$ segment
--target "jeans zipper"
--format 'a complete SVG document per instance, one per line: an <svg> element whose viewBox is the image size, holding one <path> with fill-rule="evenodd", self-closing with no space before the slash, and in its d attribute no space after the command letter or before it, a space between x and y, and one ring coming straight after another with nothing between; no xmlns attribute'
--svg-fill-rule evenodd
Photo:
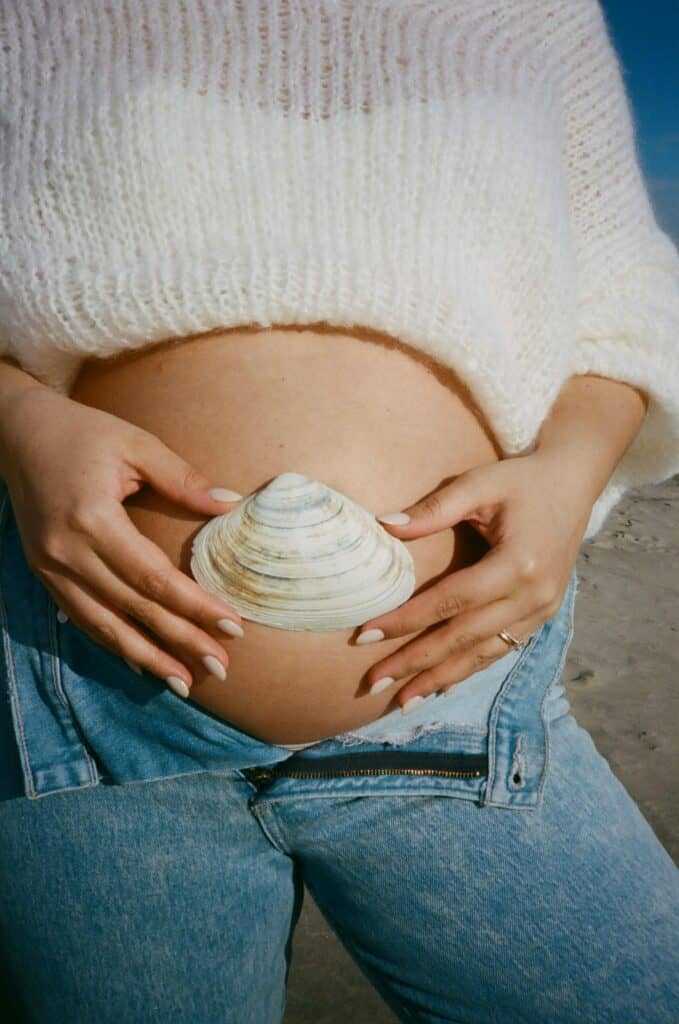
<svg viewBox="0 0 679 1024"><path fill-rule="evenodd" d="M319 760L329 763L334 763L336 767L329 767L311 770L290 766L285 763L268 767L260 766L243 770L243 774L259 785L271 781L275 777L316 778L369 775L399 775L432 776L459 778L477 778L487 775L487 754L452 755L410 751L406 752L387 752L374 751L368 753L324 758ZM408 759L412 762L433 762L437 767L408 767L403 764L396 764L380 767L371 767L370 760L403 760ZM339 763L346 762L347 757L357 762L361 762L357 767L349 768L340 767Z"/></svg>

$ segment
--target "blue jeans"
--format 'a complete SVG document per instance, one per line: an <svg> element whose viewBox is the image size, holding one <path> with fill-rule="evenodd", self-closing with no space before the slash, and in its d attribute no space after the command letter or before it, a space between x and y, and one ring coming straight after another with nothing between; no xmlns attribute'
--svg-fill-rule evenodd
<svg viewBox="0 0 679 1024"><path fill-rule="evenodd" d="M679 872L637 806L569 710L560 676L571 639L577 577L574 573L560 609L506 665L505 659L469 679L495 687L481 721L479 700L426 702L429 718L414 726L407 716L327 739L296 754L253 737L171 693L147 673L141 678L70 623L59 626L53 600L26 565L9 504L5 499L0 520L0 619L3 635L0 719L0 965L5 1000L13 999L15 1019L46 1024L190 1022L194 1024L273 1024L282 1018L293 936L306 885L327 921L366 976L401 1021L525 1024L676 1024L679 1001Z"/></svg>

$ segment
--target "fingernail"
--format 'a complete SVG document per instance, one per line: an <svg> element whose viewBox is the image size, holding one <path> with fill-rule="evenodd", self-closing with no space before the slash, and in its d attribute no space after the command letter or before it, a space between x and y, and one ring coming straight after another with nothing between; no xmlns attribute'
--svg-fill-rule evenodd
<svg viewBox="0 0 679 1024"><path fill-rule="evenodd" d="M395 682L395 678L388 676L378 679L370 688L369 693L372 695L380 693Z"/></svg>
<svg viewBox="0 0 679 1024"><path fill-rule="evenodd" d="M215 500L218 501L228 502L241 499L243 495L232 490L216 487L218 488L212 488L209 492L209 496Z"/></svg>
<svg viewBox="0 0 679 1024"><path fill-rule="evenodd" d="M227 678L227 673L222 663L215 657L211 655L202 656L202 661L203 663L210 673L215 675L222 681Z"/></svg>
<svg viewBox="0 0 679 1024"><path fill-rule="evenodd" d="M244 632L240 625L228 618L225 618L218 620L217 625L220 629L231 636L240 637L244 637Z"/></svg>
<svg viewBox="0 0 679 1024"><path fill-rule="evenodd" d="M402 713L406 714L413 710L416 705L424 699L421 695L415 695L405 702L402 708Z"/></svg>
<svg viewBox="0 0 679 1024"><path fill-rule="evenodd" d="M373 628L364 631L357 636L356 644L366 644L382 640L385 635L381 629L377 628Z"/></svg>
<svg viewBox="0 0 679 1024"><path fill-rule="evenodd" d="M127 665L137 674L142 675L141 669L136 665L127 659L123 658Z"/></svg>
<svg viewBox="0 0 679 1024"><path fill-rule="evenodd" d="M67 622L69 618L67 614L60 609L58 609L57 614L57 620L62 624Z"/></svg>
<svg viewBox="0 0 679 1024"><path fill-rule="evenodd" d="M189 688L183 679L171 675L165 678L169 687L179 696L185 698L189 696Z"/></svg>
<svg viewBox="0 0 679 1024"><path fill-rule="evenodd" d="M411 518L408 514L400 512L388 513L376 516L378 520L384 523L394 525L403 525L409 523Z"/></svg>

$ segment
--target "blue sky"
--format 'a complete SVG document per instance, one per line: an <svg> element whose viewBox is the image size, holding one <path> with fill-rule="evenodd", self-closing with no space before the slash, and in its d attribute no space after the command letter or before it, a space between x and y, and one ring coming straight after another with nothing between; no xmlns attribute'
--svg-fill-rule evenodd
<svg viewBox="0 0 679 1024"><path fill-rule="evenodd" d="M626 87L633 107L642 168L659 224L679 245L679 113L679 1L669 0L600 0L621 63Z"/></svg>

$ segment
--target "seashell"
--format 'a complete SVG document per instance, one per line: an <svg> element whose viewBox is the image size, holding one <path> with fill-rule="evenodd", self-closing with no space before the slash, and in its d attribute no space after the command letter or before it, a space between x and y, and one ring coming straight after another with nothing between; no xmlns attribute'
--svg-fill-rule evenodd
<svg viewBox="0 0 679 1024"><path fill-rule="evenodd" d="M370 511L343 494L321 482L298 473L288 472L276 476L268 485L244 497L232 511L209 519L194 538L190 566L194 578L203 588L225 600L246 619L284 630L326 631L347 629L394 608L408 599L416 586L413 559L405 544L387 532Z"/></svg>

